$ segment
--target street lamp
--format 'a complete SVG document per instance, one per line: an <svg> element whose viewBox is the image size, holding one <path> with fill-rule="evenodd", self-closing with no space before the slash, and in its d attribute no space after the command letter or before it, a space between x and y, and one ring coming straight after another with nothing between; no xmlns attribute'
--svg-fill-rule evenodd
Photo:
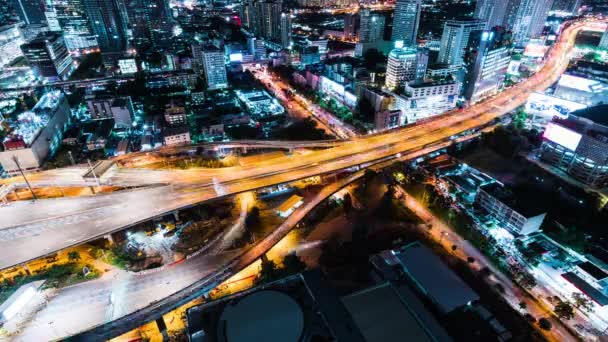
<svg viewBox="0 0 608 342"><path fill-rule="evenodd" d="M18 157L15 155L13 155L12 158L17 167L25 181L32 195L34 201L35 200L38 199L37 198L33 190L22 169L18 160Z"/></svg>

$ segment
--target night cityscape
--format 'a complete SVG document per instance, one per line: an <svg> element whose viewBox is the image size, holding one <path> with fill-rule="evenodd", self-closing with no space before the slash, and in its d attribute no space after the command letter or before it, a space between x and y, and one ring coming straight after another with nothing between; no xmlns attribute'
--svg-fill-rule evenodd
<svg viewBox="0 0 608 342"><path fill-rule="evenodd" d="M0 341L98 341L281 342L608 341L608 0L0 0Z"/></svg>

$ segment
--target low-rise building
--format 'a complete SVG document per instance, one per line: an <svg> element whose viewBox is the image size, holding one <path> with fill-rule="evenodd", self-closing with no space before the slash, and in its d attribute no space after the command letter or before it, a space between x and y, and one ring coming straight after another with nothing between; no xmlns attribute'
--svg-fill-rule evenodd
<svg viewBox="0 0 608 342"><path fill-rule="evenodd" d="M504 228L517 235L527 235L531 233L537 232L540 228L546 215L544 211L536 206L531 205L526 199L517 197L508 189L497 182L480 187L475 201L481 208L487 212L504 226Z"/></svg>
<svg viewBox="0 0 608 342"><path fill-rule="evenodd" d="M589 79L568 74L563 74L560 78L555 89L554 96L575 102L591 106L603 103L608 103L608 84L597 80Z"/></svg>
<svg viewBox="0 0 608 342"><path fill-rule="evenodd" d="M13 175L19 173L19 166L25 171L31 171L39 169L46 159L53 154L61 144L63 134L70 124L71 111L65 95L61 91L55 90L42 96L34 108L30 111L20 114L14 128L9 136L3 141L4 151L0 152L0 163L6 172Z"/></svg>
<svg viewBox="0 0 608 342"><path fill-rule="evenodd" d="M164 137L164 144L167 146L173 146L191 144L191 139L190 134L188 126L184 125L182 126L168 127L164 129L163 133ZM143 143L142 146L143 149Z"/></svg>
<svg viewBox="0 0 608 342"><path fill-rule="evenodd" d="M182 105L172 101L165 106L165 110L164 115L165 121L171 126L179 126L187 124L187 116L185 107Z"/></svg>
<svg viewBox="0 0 608 342"><path fill-rule="evenodd" d="M394 108L399 109L403 112L404 116L403 124L412 123L428 117L444 113L455 108L457 103L460 86L459 82L449 80L443 81L423 81L410 83L406 84L403 93L393 93L395 100Z"/></svg>
<svg viewBox="0 0 608 342"><path fill-rule="evenodd" d="M116 97L107 96L103 97L91 97L86 99L87 107L89 113L91 117L91 119L96 120L113 118L116 126L123 128L128 128L132 126L134 115L134 108L130 96L122 97Z"/></svg>
<svg viewBox="0 0 608 342"><path fill-rule="evenodd" d="M293 195L284 202L277 208L277 214L282 217L284 218L290 216L293 212L293 211L299 207L303 204L303 198L297 195Z"/></svg>

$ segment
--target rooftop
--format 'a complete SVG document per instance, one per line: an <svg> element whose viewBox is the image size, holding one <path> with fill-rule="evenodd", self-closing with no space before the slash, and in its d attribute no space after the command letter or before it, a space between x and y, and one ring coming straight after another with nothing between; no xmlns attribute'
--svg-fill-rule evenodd
<svg viewBox="0 0 608 342"><path fill-rule="evenodd" d="M442 312L447 313L451 312L468 304L479 299L478 295L457 275L448 267L444 264L440 258L436 255L427 247L417 242L415 242L392 252L397 257L398 261L408 275L420 290L433 300Z"/></svg>
<svg viewBox="0 0 608 342"><path fill-rule="evenodd" d="M499 183L491 183L482 186L481 189L504 204L520 214L528 218L539 215L545 212L544 208L542 208L540 203L531 197L522 193L516 194L506 187Z"/></svg>

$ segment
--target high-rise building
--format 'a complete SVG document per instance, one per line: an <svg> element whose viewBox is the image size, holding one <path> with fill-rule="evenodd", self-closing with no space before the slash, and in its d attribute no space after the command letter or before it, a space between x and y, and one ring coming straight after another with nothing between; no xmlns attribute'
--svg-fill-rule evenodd
<svg viewBox="0 0 608 342"><path fill-rule="evenodd" d="M268 41L276 44L283 48L289 47L291 40L291 19L290 14L284 11L282 2L280 0L274 1L270 0L264 1L247 0L242 6L241 11L242 21L243 25L251 31L257 36L261 37Z"/></svg>
<svg viewBox="0 0 608 342"><path fill-rule="evenodd" d="M423 79L425 74L428 63L428 53L425 51L410 47L405 48L395 48L389 53L388 58L385 84L386 88L392 90L401 87L407 82Z"/></svg>
<svg viewBox="0 0 608 342"><path fill-rule="evenodd" d="M553 5L551 9L552 11L564 13L564 14L577 15L579 10L581 6L582 0L554 0L554 1Z"/></svg>
<svg viewBox="0 0 608 342"><path fill-rule="evenodd" d="M20 46L25 43L17 24L10 24L8 25L0 26L0 68L1 68L9 64L16 58L23 55Z"/></svg>
<svg viewBox="0 0 608 342"><path fill-rule="evenodd" d="M212 46L206 46L202 48L202 64L208 89L218 89L228 87L224 53L220 50Z"/></svg>
<svg viewBox="0 0 608 342"><path fill-rule="evenodd" d="M139 50L143 50L149 47L157 49L162 49L166 48L171 44L172 28L172 21L166 4L169 1L161 0L133 0L129 2L127 7L128 21L132 31L134 46ZM121 10L119 5L119 15Z"/></svg>
<svg viewBox="0 0 608 342"><path fill-rule="evenodd" d="M603 33L602 37L598 46L600 49L604 49L608 50L608 27L604 33Z"/></svg>
<svg viewBox="0 0 608 342"><path fill-rule="evenodd" d="M357 37L358 32L359 28L360 18L358 14L348 13L346 13L344 19L344 36L347 38L353 38Z"/></svg>
<svg viewBox="0 0 608 342"><path fill-rule="evenodd" d="M127 46L127 33L128 27L124 27L125 23L121 15L120 3L113 0L83 0L93 31L97 38L102 54L115 53L123 52Z"/></svg>
<svg viewBox="0 0 608 342"><path fill-rule="evenodd" d="M377 13L373 13L368 9L362 9L359 14L360 16L359 41L360 43L373 42L378 41L383 39L384 32L385 26L385 17L382 15Z"/></svg>
<svg viewBox="0 0 608 342"><path fill-rule="evenodd" d="M446 64L460 66L463 62L463 57L468 43L469 37L472 31L481 30L485 29L485 21L477 19L469 19L465 20L447 20L444 25L437 62L441 64Z"/></svg>
<svg viewBox="0 0 608 342"><path fill-rule="evenodd" d="M512 42L512 37L510 32L499 26L489 30L477 31L473 31L470 36L469 41L464 58L464 62L466 73L463 92L466 99L471 103L475 103L486 97L496 94L502 87L511 58Z"/></svg>
<svg viewBox="0 0 608 342"><path fill-rule="evenodd" d="M541 35L550 9L553 2L553 0L511 0L510 4L512 6L512 17L507 18L513 22L508 23L507 27L511 28L515 45L520 46L525 45L530 38L536 38Z"/></svg>
<svg viewBox="0 0 608 342"><path fill-rule="evenodd" d="M27 25L41 24L45 22L44 5L41 0L12 0L12 5L15 10L18 14L22 21Z"/></svg>
<svg viewBox="0 0 608 342"><path fill-rule="evenodd" d="M421 11L421 0L397 0L395 7L394 14L392 37L391 41L403 41L405 46L415 46Z"/></svg>
<svg viewBox="0 0 608 342"><path fill-rule="evenodd" d="M38 77L43 77L51 80L55 80L59 79L64 80L70 76L74 69L73 61L62 36L55 32L46 32L41 34L35 39L28 43L21 45L21 50Z"/></svg>
<svg viewBox="0 0 608 342"><path fill-rule="evenodd" d="M48 0L47 2L45 14L50 31L61 32L63 35L68 49L72 52L79 52L84 53L97 49L98 45L95 35L92 31L84 6L83 0Z"/></svg>
<svg viewBox="0 0 608 342"><path fill-rule="evenodd" d="M505 17L508 1L509 0L478 0L476 6L475 13L475 17L482 20L486 22L486 29L490 29L496 26L502 26Z"/></svg>

